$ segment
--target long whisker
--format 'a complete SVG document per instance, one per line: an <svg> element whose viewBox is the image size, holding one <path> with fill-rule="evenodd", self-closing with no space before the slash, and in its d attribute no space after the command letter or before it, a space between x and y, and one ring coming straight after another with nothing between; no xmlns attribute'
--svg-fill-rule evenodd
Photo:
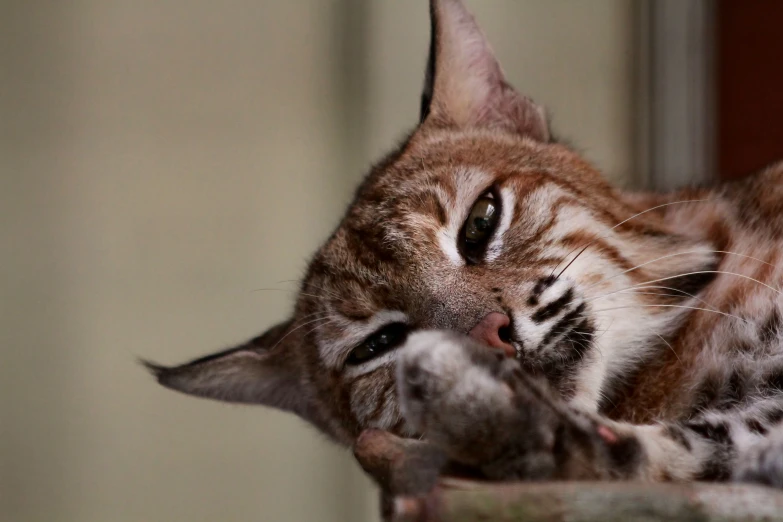
<svg viewBox="0 0 783 522"><path fill-rule="evenodd" d="M680 363L682 362L679 356L668 341L663 337L657 333L654 334L659 337L669 348L675 356Z"/></svg>
<svg viewBox="0 0 783 522"><path fill-rule="evenodd" d="M317 311L304 315L298 318L299 321L313 317L317 315L328 315L332 313L331 311L323 310L317 310ZM293 293L295 292L291 290L280 289L274 288L263 288L259 289L252 290L255 291L269 290L282 291L287 291Z"/></svg>
<svg viewBox="0 0 783 522"><path fill-rule="evenodd" d="M576 328L572 330L569 330L570 326L565 325L552 330L552 334L555 338L545 345L548 346L557 345L561 341L569 334L574 334L579 336L584 340L587 333ZM583 343L579 343L586 351L590 348ZM570 338L569 338L569 342L579 342ZM565 357L563 354L559 354L562 358L565 362ZM584 357L581 354L580 357Z"/></svg>
<svg viewBox="0 0 783 522"><path fill-rule="evenodd" d="M251 292L272 291L286 292L294 294L296 293L296 291L288 289L284 289L269 287L265 287L261 288L256 288L251 290Z"/></svg>
<svg viewBox="0 0 783 522"><path fill-rule="evenodd" d="M315 318L315 316L326 316L332 314L332 312L327 310L320 310L307 314L303 315L303 316L298 318L300 322L306 319L311 318Z"/></svg>
<svg viewBox="0 0 783 522"><path fill-rule="evenodd" d="M683 255L703 253L704 254L715 253L719 253L741 257L757 261L770 267L777 268L772 264L752 256L729 251L717 250L693 250L666 255L643 263L628 269L596 283L585 288L585 291L594 286L636 270L652 263L666 259Z"/></svg>
<svg viewBox="0 0 783 522"><path fill-rule="evenodd" d="M305 296L310 297L321 300L326 300L330 298L337 300L341 302L345 302L345 299L337 296L327 295L319 295L302 292L298 292L293 290L288 289L270 288L259 288L251 290L254 292L265 291L272 291L287 292L292 294Z"/></svg>
<svg viewBox="0 0 783 522"><path fill-rule="evenodd" d="M575 344L579 346L583 349L583 351L577 350L577 354L579 355L579 360L584 360L584 356L587 351L589 351L589 346L586 345L584 341L576 340L578 339L568 338L568 342L569 342L573 345Z"/></svg>
<svg viewBox="0 0 783 522"><path fill-rule="evenodd" d="M627 290L632 290L637 287L644 289L660 289L675 292L681 296L683 295L695 299L700 300L706 304L708 304L697 296L677 288L659 285L650 285L646 283L640 283L622 289L595 296L592 298L588 299L588 301L596 300L613 294Z"/></svg>
<svg viewBox="0 0 783 522"><path fill-rule="evenodd" d="M555 278L555 279L559 279L568 268L590 247L595 241L594 241L585 246L560 272L559 272Z"/></svg>
<svg viewBox="0 0 783 522"><path fill-rule="evenodd" d="M313 328L307 331L304 335L305 337L319 328L321 328L328 325L333 323L337 320L333 318L328 321L317 325Z"/></svg>
<svg viewBox="0 0 783 522"><path fill-rule="evenodd" d="M661 292L645 292L639 291L640 289L627 289L625 290L619 291L616 293L621 293L632 292L636 295L647 295L661 297L682 297L682 294L677 294ZM648 287L642 287L641 289L647 288ZM709 306L706 302L705 305Z"/></svg>
<svg viewBox="0 0 783 522"><path fill-rule="evenodd" d="M707 270L703 271L698 271L680 274L663 278L656 279L633 285L630 288L641 286L650 283L654 283L678 278L693 275L712 273L719 274L731 275L752 281L766 287L771 290L780 295L783 295L780 290L773 287L756 279L746 275L728 271L714 270Z"/></svg>
<svg viewBox="0 0 783 522"><path fill-rule="evenodd" d="M610 230L610 232L629 221L654 210L665 207L680 204L699 202L708 202L713 200L707 199L695 199L691 200L684 200L662 204L649 208L630 217L613 226ZM607 233L595 238L582 249L571 261L566 268L572 264L585 250L601 239L608 237L609 233ZM568 253L564 258L565 259L569 257L571 253L572 253L580 247L577 246ZM557 278L559 278L565 271L565 269L558 274ZM552 272L550 276L553 275L559 265L559 263Z"/></svg>
<svg viewBox="0 0 783 522"><path fill-rule="evenodd" d="M344 298L338 294L335 290L326 288L322 286L317 285L309 281L305 282L305 286L311 287L315 289L323 292L337 300L344 300Z"/></svg>
<svg viewBox="0 0 783 522"><path fill-rule="evenodd" d="M713 307L710 303L698 297L683 290L665 286L641 284L639 286L635 285L634 286L606 293L586 300L585 302L589 303L620 293L624 293L630 291L636 292L637 290L652 289L658 289L667 290L678 293L676 294L648 293L650 295L658 295L672 297L677 297L686 296L696 300L702 303L706 306Z"/></svg>
<svg viewBox="0 0 783 522"><path fill-rule="evenodd" d="M282 341L294 332L305 326L319 321L330 320L335 320L337 316L329 316L325 317L321 317L301 324L295 328L286 333L270 350L274 350Z"/></svg>
<svg viewBox="0 0 783 522"><path fill-rule="evenodd" d="M632 216L612 227L611 231L631 220L648 212L661 208L673 205L689 203L698 202L709 202L714 200L708 199L694 199L692 200L682 200L674 202L670 202L658 205L647 209Z"/></svg>
<svg viewBox="0 0 783 522"><path fill-rule="evenodd" d="M607 334L612 327L615 321L615 318L612 318L608 326L595 338L594 344L595 350L603 360L604 356L600 346L597 341L606 334Z"/></svg>
<svg viewBox="0 0 783 522"><path fill-rule="evenodd" d="M296 280L290 279L292 280L283 280L278 282L277 284L288 283L302 284L322 291L333 298L339 300L343 298L332 290L327 289L322 286L317 285L310 281L302 282Z"/></svg>
<svg viewBox="0 0 783 522"><path fill-rule="evenodd" d="M676 308L705 311L736 319L748 323L749 321L733 314L701 307L695 307L683 305L653 304L638 304L636 305L631 305L608 308L597 310L594 311L597 313L621 309L655 307L656 308L660 307L665 308Z"/></svg>

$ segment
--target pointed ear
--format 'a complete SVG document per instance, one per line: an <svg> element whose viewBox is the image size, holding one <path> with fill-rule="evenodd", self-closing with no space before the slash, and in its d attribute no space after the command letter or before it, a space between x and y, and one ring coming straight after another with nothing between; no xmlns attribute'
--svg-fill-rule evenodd
<svg viewBox="0 0 783 522"><path fill-rule="evenodd" d="M291 352L283 342L292 321L288 321L275 326L263 334L240 346L206 356L178 366L166 367L145 361L143 363L163 386L187 394L229 402L261 404L293 412L306 418L309 404L308 398L300 384L300 377Z"/></svg>
<svg viewBox="0 0 783 522"><path fill-rule="evenodd" d="M432 26L430 52L421 106L421 120L445 126L501 128L544 142L549 141L550 135L544 111L530 99L516 92L507 82L490 46L473 17L467 10L461 0L430 0L431 22Z"/></svg>

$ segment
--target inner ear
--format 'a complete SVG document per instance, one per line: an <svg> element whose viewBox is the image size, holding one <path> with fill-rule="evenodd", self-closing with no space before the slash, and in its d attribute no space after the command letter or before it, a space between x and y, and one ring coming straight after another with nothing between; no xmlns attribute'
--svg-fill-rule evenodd
<svg viewBox="0 0 783 522"><path fill-rule="evenodd" d="M143 363L163 386L187 394L229 402L261 404L293 412L305 417L309 411L308 394L301 385L301 375L291 344L285 342L290 331L291 321L287 321L271 328L261 335L241 345L205 356L180 365L168 367L145 361Z"/></svg>
<svg viewBox="0 0 783 522"><path fill-rule="evenodd" d="M465 7L461 0L430 0L431 26L430 50L421 104L421 121L442 126L498 128L524 135L543 142L547 142L551 139L545 112L529 98L518 93L508 84L493 51L474 18Z"/></svg>

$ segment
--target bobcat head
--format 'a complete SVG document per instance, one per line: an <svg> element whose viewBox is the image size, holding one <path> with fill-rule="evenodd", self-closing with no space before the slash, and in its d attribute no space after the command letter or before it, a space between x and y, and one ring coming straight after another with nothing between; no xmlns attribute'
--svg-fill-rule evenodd
<svg viewBox="0 0 783 522"><path fill-rule="evenodd" d="M645 361L645 348L675 328L682 310L670 305L688 297L688 287L705 283L698 278L678 276L704 270L714 261L710 254L682 256L671 253L708 250L694 240L674 234L655 212L645 212L638 197L619 193L577 153L554 141L543 109L513 89L506 81L490 47L474 19L459 0L431 0L432 40L421 107L421 121L402 145L377 164L362 183L339 226L314 257L303 280L292 317L243 345L173 367L147 364L162 385L189 394L226 401L261 404L291 411L307 420L341 443L350 444L363 429L375 427L413 436L400 411L395 388L395 360L412 332L435 329L467 334L518 359L531 372L545 376L562 396L597 410L614 374Z"/></svg>

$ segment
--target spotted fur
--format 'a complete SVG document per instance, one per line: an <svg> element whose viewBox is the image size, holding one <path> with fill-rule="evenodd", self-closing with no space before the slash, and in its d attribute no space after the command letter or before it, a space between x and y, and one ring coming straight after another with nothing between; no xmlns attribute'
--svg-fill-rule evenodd
<svg viewBox="0 0 783 522"><path fill-rule="evenodd" d="M149 365L163 385L187 393L222 400L263 404L295 412L340 443L350 446L364 429L379 428L407 436L423 436L442 446L453 460L477 466L490 478L523 478L683 480L746 480L783 485L783 299L778 289L783 279L783 164L736 184L665 194L639 194L618 191L573 150L553 140L543 110L508 86L485 38L459 0L432 0L433 39L419 125L400 146L371 169L335 232L316 253L303 280L292 318L244 345L173 368ZM474 202L489 190L495 197L501 217L480 261L465 257L459 239ZM408 337L399 347L360 364L349 364L349 355L369 337L391 323L407 325ZM513 358L465 336L491 312L509 318L503 332L518 357Z"/></svg>

